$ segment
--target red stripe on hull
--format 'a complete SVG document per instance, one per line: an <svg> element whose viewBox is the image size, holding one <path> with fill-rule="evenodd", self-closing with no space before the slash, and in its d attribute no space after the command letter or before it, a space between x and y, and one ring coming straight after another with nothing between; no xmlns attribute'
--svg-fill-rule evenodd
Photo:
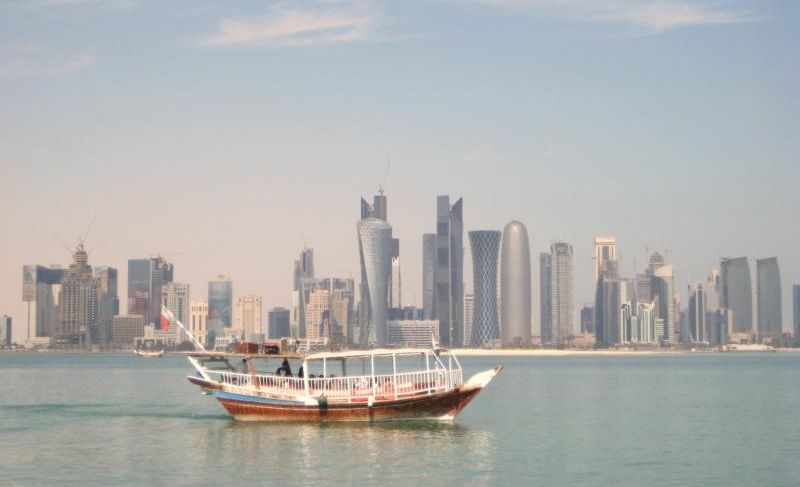
<svg viewBox="0 0 800 487"><path fill-rule="evenodd" d="M374 404L371 408L363 404L330 405L325 408L314 406L287 406L248 402L222 398L217 399L235 419L257 421L371 421L413 419L452 419L480 392L480 388L463 388L452 392L428 396Z"/></svg>

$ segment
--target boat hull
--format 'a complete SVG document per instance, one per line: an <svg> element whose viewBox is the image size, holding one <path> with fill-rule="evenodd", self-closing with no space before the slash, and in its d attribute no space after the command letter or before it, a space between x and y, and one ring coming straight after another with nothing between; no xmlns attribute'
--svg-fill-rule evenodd
<svg viewBox="0 0 800 487"><path fill-rule="evenodd" d="M390 401L377 402L370 406L363 404L342 404L320 405L289 404L276 402L273 403L248 399L247 396L238 396L215 391L214 395L234 419L245 421L376 421L401 420L452 420L480 392L482 388L466 385L452 391L436 394Z"/></svg>

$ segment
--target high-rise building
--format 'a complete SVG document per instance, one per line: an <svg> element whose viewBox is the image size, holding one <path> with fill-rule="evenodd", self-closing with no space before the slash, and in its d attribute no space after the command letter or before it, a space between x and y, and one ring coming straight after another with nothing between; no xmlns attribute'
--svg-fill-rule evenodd
<svg viewBox="0 0 800 487"><path fill-rule="evenodd" d="M542 343L549 345L553 343L552 304L552 257L550 253L544 252L540 254L539 270L540 268L540 334Z"/></svg>
<svg viewBox="0 0 800 487"><path fill-rule="evenodd" d="M678 325L676 313L675 300L673 267L670 265L664 265L655 269L653 276L653 297L658 300L657 311L657 317L663 320L663 336L656 337L666 344L676 344L678 341Z"/></svg>
<svg viewBox="0 0 800 487"><path fill-rule="evenodd" d="M753 330L752 293L750 269L747 257L738 258L722 258L720 269L721 291L722 302L720 307L732 311L732 334L751 336Z"/></svg>
<svg viewBox="0 0 800 487"><path fill-rule="evenodd" d="M757 328L759 340L769 339L777 341L782 339L782 303L780 274L777 257L756 259L757 273Z"/></svg>
<svg viewBox="0 0 800 487"><path fill-rule="evenodd" d="M623 304L627 302L627 292L628 286L626 280L610 277L601 272L597 289L595 313L595 326L596 342L600 345L612 346L625 342L627 338L624 328Z"/></svg>
<svg viewBox="0 0 800 487"><path fill-rule="evenodd" d="M129 259L128 264L128 315L144 315L145 324L153 324L158 330L160 327L161 306L163 302L162 297L162 286L173 281L173 266L160 257L154 257L146 259Z"/></svg>
<svg viewBox="0 0 800 487"><path fill-rule="evenodd" d="M573 334L574 316L573 259L573 250L570 244L563 242L556 242L551 245L550 309L551 313L550 321L552 329L552 343L559 345L566 344Z"/></svg>
<svg viewBox="0 0 800 487"><path fill-rule="evenodd" d="M433 334L433 339L438 341L439 323L435 320L392 320L387 322L387 344L395 346L406 346L422 348L429 348L431 345L431 337Z"/></svg>
<svg viewBox="0 0 800 487"><path fill-rule="evenodd" d="M62 282L59 297L59 319L54 341L57 345L84 348L96 341L97 328L99 304L99 282L94 277L92 268L88 263L88 255L81 242L73 255L73 262L67 270Z"/></svg>
<svg viewBox="0 0 800 487"><path fill-rule="evenodd" d="M267 337L270 339L278 339L291 336L290 325L290 310L280 307L276 307L268 310L268 322Z"/></svg>
<svg viewBox="0 0 800 487"><path fill-rule="evenodd" d="M688 311L689 323L689 341L694 342L704 343L709 341L708 332L709 327L708 320L707 295L703 283L699 283L689 287L689 307Z"/></svg>
<svg viewBox="0 0 800 487"><path fill-rule="evenodd" d="M616 237L612 236L596 236L593 241L594 247L594 282L596 283L602 274L609 275L609 271L616 275L617 256L616 255Z"/></svg>
<svg viewBox="0 0 800 487"><path fill-rule="evenodd" d="M590 333L594 333L594 309L591 304L587 304L582 307L580 311L580 329L582 334Z"/></svg>
<svg viewBox="0 0 800 487"><path fill-rule="evenodd" d="M201 343L207 343L207 330L208 308L208 299L192 299L190 302L190 331L197 341Z"/></svg>
<svg viewBox="0 0 800 487"><path fill-rule="evenodd" d="M0 318L0 346L10 346L12 342L13 327L12 318L7 315L2 315Z"/></svg>
<svg viewBox="0 0 800 487"><path fill-rule="evenodd" d="M99 266L94 268L94 275L97 280L99 285L98 294L98 310L97 331L98 343L104 348L108 346L112 343L113 324L113 317L119 315L118 278L118 272L115 268L104 266Z"/></svg>
<svg viewBox="0 0 800 487"><path fill-rule="evenodd" d="M793 325L794 340L796 345L800 345L800 285L793 285L793 317L794 327Z"/></svg>
<svg viewBox="0 0 800 487"><path fill-rule="evenodd" d="M329 290L324 288L319 288L311 292L306 307L306 334L305 338L314 340L330 336L330 310L331 298Z"/></svg>
<svg viewBox="0 0 800 487"><path fill-rule="evenodd" d="M425 320L430 320L434 316L435 286L436 250L436 246L437 238L436 234L423 234L423 249L422 253L423 257L422 282L423 298L423 315Z"/></svg>
<svg viewBox="0 0 800 487"><path fill-rule="evenodd" d="M305 314L306 305L310 292L317 287L318 283L314 276L314 268L313 249L304 247L299 257L294 263L294 284L292 296L292 307L291 326L293 330L292 335L299 338L304 338L306 333Z"/></svg>
<svg viewBox="0 0 800 487"><path fill-rule="evenodd" d="M464 342L463 315L463 201L460 197L451 207L449 195L439 195L437 199L436 264L434 268L434 295L433 318L438 320L440 328L439 334L442 345L448 347L462 347Z"/></svg>
<svg viewBox="0 0 800 487"><path fill-rule="evenodd" d="M366 320L360 327L359 343L371 345L375 344L382 346L386 344L386 324L388 316L388 296L391 248L392 228L388 223L376 218L367 218L359 221L357 225L361 266L362 281L360 298L365 310Z"/></svg>
<svg viewBox="0 0 800 487"><path fill-rule="evenodd" d="M498 311L497 283L499 252L502 232L489 230L468 231L471 250L473 267L473 306L469 344L474 347L481 347L490 341L498 339L500 335Z"/></svg>
<svg viewBox="0 0 800 487"><path fill-rule="evenodd" d="M621 339L622 343L644 344L654 344L658 342L656 340L655 307L654 303L644 303L633 300L622 303L621 316L623 321L623 325L621 329Z"/></svg>
<svg viewBox="0 0 800 487"><path fill-rule="evenodd" d="M162 285L162 304L171 312L175 319L185 326L188 326L190 318L190 308L191 304L190 293L190 285L186 283L174 282L169 282ZM170 325L168 333L174 336L175 343L181 343L189 339L181 327L173 322Z"/></svg>
<svg viewBox="0 0 800 487"><path fill-rule="evenodd" d="M400 262L400 258L399 239L393 237L391 242L392 246L390 275L391 276L390 285L390 299L389 308L402 308L402 284Z"/></svg>
<svg viewBox="0 0 800 487"><path fill-rule="evenodd" d="M474 312L474 294L465 294L464 301L464 318L465 340L464 346L468 347L472 346L472 336Z"/></svg>
<svg viewBox="0 0 800 487"><path fill-rule="evenodd" d="M322 280L323 287L329 291L331 300L330 309L330 338L336 342L344 344L353 343L353 330L355 326L355 281L351 278L327 278Z"/></svg>
<svg viewBox="0 0 800 487"><path fill-rule="evenodd" d="M503 343L512 343L519 339L522 344L529 344L531 336L531 271L528 233L525 225L518 221L511 221L504 227L501 252L501 284L500 288L501 296L501 311L500 315L501 325L501 337Z"/></svg>
<svg viewBox="0 0 800 487"><path fill-rule="evenodd" d="M113 317L113 342L115 346L125 348L132 348L137 338L144 336L145 330L145 325L143 316L139 315L119 315Z"/></svg>
<svg viewBox="0 0 800 487"><path fill-rule="evenodd" d="M213 346L217 337L221 337L225 334L226 330L232 327L233 311L233 285L231 279L225 276L220 275L215 279L209 281L208 286L208 308L207 331L207 340L209 345Z"/></svg>
<svg viewBox="0 0 800 487"><path fill-rule="evenodd" d="M238 329L242 330L244 334L245 340L250 340L253 334L258 334L262 333L262 297L254 295L238 296L236 302L234 326Z"/></svg>
<svg viewBox="0 0 800 487"><path fill-rule="evenodd" d="M49 342L49 338L54 336L57 327L58 317L58 299L62 280L65 274L65 269L26 264L23 268L23 290L21 319L13 328L12 342L20 345L29 346L38 339L44 342Z"/></svg>

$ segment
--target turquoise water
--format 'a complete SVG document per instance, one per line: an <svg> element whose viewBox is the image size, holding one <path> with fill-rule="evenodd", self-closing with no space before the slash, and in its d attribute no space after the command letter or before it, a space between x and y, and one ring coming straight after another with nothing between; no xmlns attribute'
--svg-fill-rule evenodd
<svg viewBox="0 0 800 487"><path fill-rule="evenodd" d="M675 356L463 358L465 376L502 362L506 368L453 423L305 424L261 424L232 422L214 399L202 395L183 378L192 371L182 356L151 360L125 355L0 355L0 375L4 386L0 401L0 485L217 484L327 484L332 482L443 485L800 485L800 353L765 354L712 354Z"/></svg>

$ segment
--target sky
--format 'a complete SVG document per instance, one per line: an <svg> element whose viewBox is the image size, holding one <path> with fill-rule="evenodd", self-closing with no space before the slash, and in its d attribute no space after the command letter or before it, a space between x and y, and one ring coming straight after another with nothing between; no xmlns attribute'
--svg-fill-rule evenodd
<svg viewBox="0 0 800 487"><path fill-rule="evenodd" d="M85 233L91 264L118 267L123 309L128 259L160 254L175 264L175 280L191 283L192 297L206 297L208 279L223 273L233 278L235 295L259 294L267 307L291 305L292 263L304 244L314 248L317 276L359 276L356 230L360 199L385 188L394 235L400 238L404 304L421 304L422 233L435 232L436 194L464 197L465 286L471 290L471 263L466 230L501 229L514 218L526 224L531 239L534 332L538 331L538 255L557 239L574 244L575 308L592 300L592 236L616 235L623 274L631 275L645 266L648 253L658 250L674 265L678 291L701 279L725 256L778 257L782 277L784 329L791 328L791 284L800 282L799 168L800 68L800 4L792 1L689 0L304 0L300 1L2 0L0 8L0 313L20 317L23 264L70 264L70 249Z"/></svg>

